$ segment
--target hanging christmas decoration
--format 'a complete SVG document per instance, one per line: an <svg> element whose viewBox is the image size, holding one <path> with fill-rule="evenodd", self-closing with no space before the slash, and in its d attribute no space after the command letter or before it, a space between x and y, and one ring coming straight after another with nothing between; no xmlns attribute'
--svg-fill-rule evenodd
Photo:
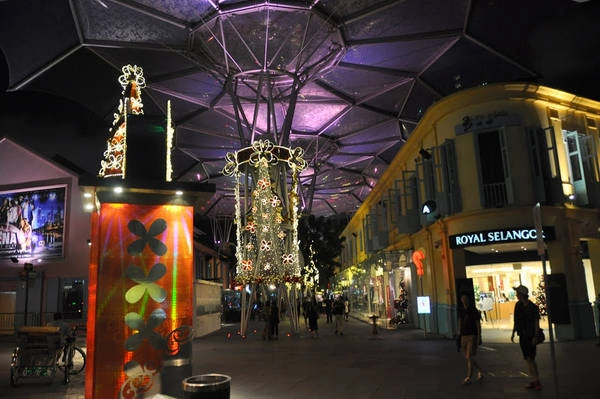
<svg viewBox="0 0 600 399"><path fill-rule="evenodd" d="M232 176L236 179L235 190L236 205L235 216L237 247L236 255L237 259L236 281L241 284L259 283L274 284L285 282L301 282L297 231L298 217L298 173L306 167L306 163L302 157L303 151L300 147L293 149L275 145L267 140L260 140L248 147L227 155L227 163L223 171L225 175Z"/></svg>
<svg viewBox="0 0 600 399"><path fill-rule="evenodd" d="M301 261L297 231L298 223L298 198L299 174L306 166L301 148L289 148L275 145L266 139L255 142L249 147L227 154L224 174L235 178L235 195L236 257L237 261L236 276L236 283L249 286L249 291L256 295L256 287L262 284L280 287L286 286L285 295L289 308L296 310L294 305L297 300L296 290L301 281ZM243 295L242 301L241 335L245 336L252 302ZM297 327L292 326L295 331Z"/></svg>

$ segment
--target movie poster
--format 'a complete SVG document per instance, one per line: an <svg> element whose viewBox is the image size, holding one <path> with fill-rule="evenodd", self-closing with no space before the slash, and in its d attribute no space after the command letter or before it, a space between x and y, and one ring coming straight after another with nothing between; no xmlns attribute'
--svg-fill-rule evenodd
<svg viewBox="0 0 600 399"><path fill-rule="evenodd" d="M66 185L43 187L0 192L0 258L36 258L59 257L63 256L63 235L65 219L66 195Z"/></svg>

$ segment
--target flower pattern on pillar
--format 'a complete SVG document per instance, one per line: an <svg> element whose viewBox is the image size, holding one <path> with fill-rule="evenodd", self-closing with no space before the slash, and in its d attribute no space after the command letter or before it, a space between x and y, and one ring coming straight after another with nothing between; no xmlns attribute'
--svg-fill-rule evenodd
<svg viewBox="0 0 600 399"><path fill-rule="evenodd" d="M133 332L125 339L124 346L126 351L133 352L133 359L125 363L124 370L127 378L121 386L122 398L132 399L141 394L152 392L163 371L163 365L147 358L149 346L154 349L155 355L162 357L177 356L182 346L193 340L193 328L189 325L173 325L173 320L167 317L167 311L172 312L170 307L175 305L167 301L167 291L161 286L160 281L167 273L167 266L163 263L157 262L152 265L148 271L146 267L133 264L128 265L123 276L136 283L125 292L125 300L130 306L140 302L141 310L127 313L124 318L125 323ZM136 257L143 264L156 257L166 255L168 247L157 237L167 230L167 223L162 217L152 221L148 230L140 220L132 219L127 224L127 228L136 238L126 247L129 255ZM165 325L168 318L168 326L176 327L171 331L165 331ZM153 310L148 299L161 306ZM153 254L143 254L147 246ZM149 345L145 345L145 340Z"/></svg>
<svg viewBox="0 0 600 399"><path fill-rule="evenodd" d="M154 301L161 304L166 298L166 291L155 282L166 274L166 266L161 263L156 263L152 267L147 276L145 274L141 267L134 265L129 265L125 272L125 276L138 284L126 291L125 298L128 303L137 303L143 296L147 292Z"/></svg>
<svg viewBox="0 0 600 399"><path fill-rule="evenodd" d="M166 350L166 341L164 337L154 330L162 324L166 319L166 313L161 307L153 311L149 317L146 325L139 314L132 312L128 313L125 317L125 324L133 330L138 332L128 337L125 343L125 348L129 351L134 351L138 349L144 339L147 339L150 344L156 349L162 350Z"/></svg>
<svg viewBox="0 0 600 399"><path fill-rule="evenodd" d="M137 255L141 253L147 244L156 255L161 256L165 254L167 250L166 244L154 237L166 231L167 225L165 219L156 219L151 225L149 230L147 232L144 225L139 220L131 220L128 224L128 228L132 233L140 238L129 245L127 250L130 255Z"/></svg>

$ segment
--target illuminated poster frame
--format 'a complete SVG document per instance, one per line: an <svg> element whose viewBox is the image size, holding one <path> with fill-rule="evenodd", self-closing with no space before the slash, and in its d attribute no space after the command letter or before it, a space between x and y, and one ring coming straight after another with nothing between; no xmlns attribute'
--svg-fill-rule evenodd
<svg viewBox="0 0 600 399"><path fill-rule="evenodd" d="M430 314L431 312L430 297L428 296L417 296L417 313L420 314Z"/></svg>
<svg viewBox="0 0 600 399"><path fill-rule="evenodd" d="M64 256L64 232L67 204L67 184L33 187L3 191L0 191L0 259L23 258L48 258Z"/></svg>

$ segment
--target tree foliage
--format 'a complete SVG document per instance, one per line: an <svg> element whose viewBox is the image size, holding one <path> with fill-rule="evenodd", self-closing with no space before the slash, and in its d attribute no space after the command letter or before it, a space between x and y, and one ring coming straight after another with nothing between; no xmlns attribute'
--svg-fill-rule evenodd
<svg viewBox="0 0 600 399"><path fill-rule="evenodd" d="M312 244L314 254L313 258L320 275L319 284L321 289L326 288L329 280L333 275L335 267L340 265L339 258L343 245L343 239L340 239L340 235L347 224L349 218L345 215L339 215L327 217L317 217L311 215L303 217L300 221L298 228L298 232L300 243L300 249L304 259L305 263L309 262L310 256L310 245Z"/></svg>

